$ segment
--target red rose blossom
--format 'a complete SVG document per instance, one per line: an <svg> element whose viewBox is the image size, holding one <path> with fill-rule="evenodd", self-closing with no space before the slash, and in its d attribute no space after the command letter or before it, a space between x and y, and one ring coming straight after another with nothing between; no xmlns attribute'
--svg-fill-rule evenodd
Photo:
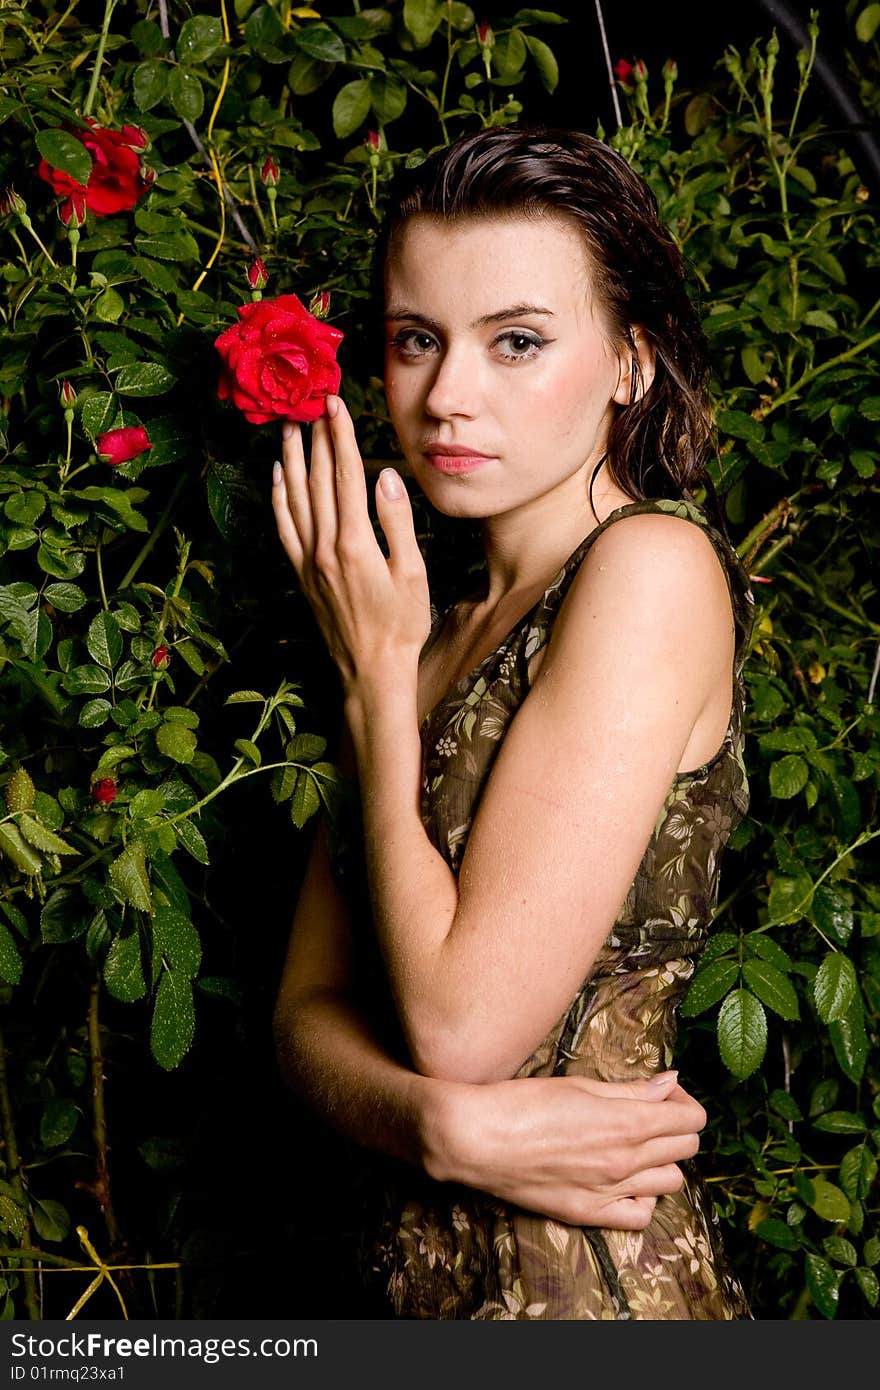
<svg viewBox="0 0 880 1390"><path fill-rule="evenodd" d="M102 461L114 466L127 462L144 452L152 448L146 429L142 426L112 429L98 436L95 450Z"/></svg>
<svg viewBox="0 0 880 1390"><path fill-rule="evenodd" d="M631 82L633 71L633 65L626 60L622 59L614 65L614 74L620 82L625 84Z"/></svg>
<svg viewBox="0 0 880 1390"><path fill-rule="evenodd" d="M91 790L91 794L94 800L102 804L110 804L115 798L117 794L117 783L112 777L105 777L99 779L92 783Z"/></svg>
<svg viewBox="0 0 880 1390"><path fill-rule="evenodd" d="M88 118L89 129L74 129L69 132L85 146L93 161L87 185L83 185L64 172L54 168L43 158L38 169L39 176L52 185L55 193L71 199L77 195L84 200L84 205L97 216L104 216L131 209L149 187L150 177L143 168L140 157L148 142L147 134L138 127L124 126L120 132L101 127L92 118Z"/></svg>
<svg viewBox="0 0 880 1390"><path fill-rule="evenodd" d="M151 663L154 669L161 670L166 669L170 661L170 654L167 645L163 643L157 646L154 650L151 656Z"/></svg>
<svg viewBox="0 0 880 1390"><path fill-rule="evenodd" d="M252 424L265 424L279 419L313 423L323 412L325 395L337 392L342 374L334 356L343 337L342 332L310 314L297 296L289 294L244 305L238 309L239 322L223 332L214 343L223 360L217 398L230 399Z"/></svg>

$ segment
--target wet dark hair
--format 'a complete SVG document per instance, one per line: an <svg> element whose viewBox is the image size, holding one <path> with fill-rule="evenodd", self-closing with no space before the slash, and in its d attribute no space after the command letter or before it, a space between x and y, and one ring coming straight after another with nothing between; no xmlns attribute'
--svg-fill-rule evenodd
<svg viewBox="0 0 880 1390"><path fill-rule="evenodd" d="M449 220L491 216L562 217L581 234L589 259L596 296L617 351L633 356L631 402L618 408L607 440L607 468L616 484L635 500L664 496L690 497L697 484L707 484L716 511L717 503L706 468L713 440L712 418L707 393L709 370L706 340L687 290L684 257L660 219L657 201L645 181L610 147L584 133L541 126L483 129L433 153L418 166L400 171L390 188L390 201L378 242L374 270L376 287L409 219L420 214ZM640 326L656 360L653 380L645 390L631 327Z"/></svg>

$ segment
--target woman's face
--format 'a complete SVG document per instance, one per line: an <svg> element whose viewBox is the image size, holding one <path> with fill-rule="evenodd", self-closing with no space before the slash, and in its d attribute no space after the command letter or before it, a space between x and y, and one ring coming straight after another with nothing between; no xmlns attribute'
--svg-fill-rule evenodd
<svg viewBox="0 0 880 1390"><path fill-rule="evenodd" d="M616 401L629 401L629 380L614 350L593 292L587 256L577 232L562 217L468 219L452 223L421 214L407 222L386 267L386 395L401 449L426 497L441 511L454 516L482 517L504 513L553 492L564 507L571 501L586 513L588 478L603 452Z"/></svg>

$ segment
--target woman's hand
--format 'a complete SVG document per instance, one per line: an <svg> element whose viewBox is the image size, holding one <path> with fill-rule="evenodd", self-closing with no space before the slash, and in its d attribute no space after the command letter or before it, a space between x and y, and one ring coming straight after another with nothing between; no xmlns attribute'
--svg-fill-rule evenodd
<svg viewBox="0 0 880 1390"><path fill-rule="evenodd" d="M369 514L364 468L349 413L339 396L327 396L326 413L312 427L310 466L307 471L300 425L288 422L283 426L283 467L274 465L272 499L279 537L295 570L348 692L362 679L396 670L401 660L412 662L414 670L431 625L427 574L415 534L412 510L402 479L393 469L382 470L375 492L377 515L388 543L388 560L377 543Z"/></svg>
<svg viewBox="0 0 880 1390"><path fill-rule="evenodd" d="M696 1155L707 1114L678 1084L674 1071L655 1078L627 1083L605 1083L575 1076L523 1078L475 1086L450 1083L446 1090L437 1088L433 1106L424 1112L424 1167L436 1180L464 1182L519 1206L569 1224L640 1230L648 1225L658 1196L678 1191L684 1181L678 1162Z"/></svg>

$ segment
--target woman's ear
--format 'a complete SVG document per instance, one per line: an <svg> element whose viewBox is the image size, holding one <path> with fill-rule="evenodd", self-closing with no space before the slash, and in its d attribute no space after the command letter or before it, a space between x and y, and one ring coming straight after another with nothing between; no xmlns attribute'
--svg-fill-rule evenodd
<svg viewBox="0 0 880 1390"><path fill-rule="evenodd" d="M620 373L612 399L619 405L626 406L643 396L653 381L655 369L655 352L640 325L633 325L631 333L631 342L625 345L619 357Z"/></svg>

